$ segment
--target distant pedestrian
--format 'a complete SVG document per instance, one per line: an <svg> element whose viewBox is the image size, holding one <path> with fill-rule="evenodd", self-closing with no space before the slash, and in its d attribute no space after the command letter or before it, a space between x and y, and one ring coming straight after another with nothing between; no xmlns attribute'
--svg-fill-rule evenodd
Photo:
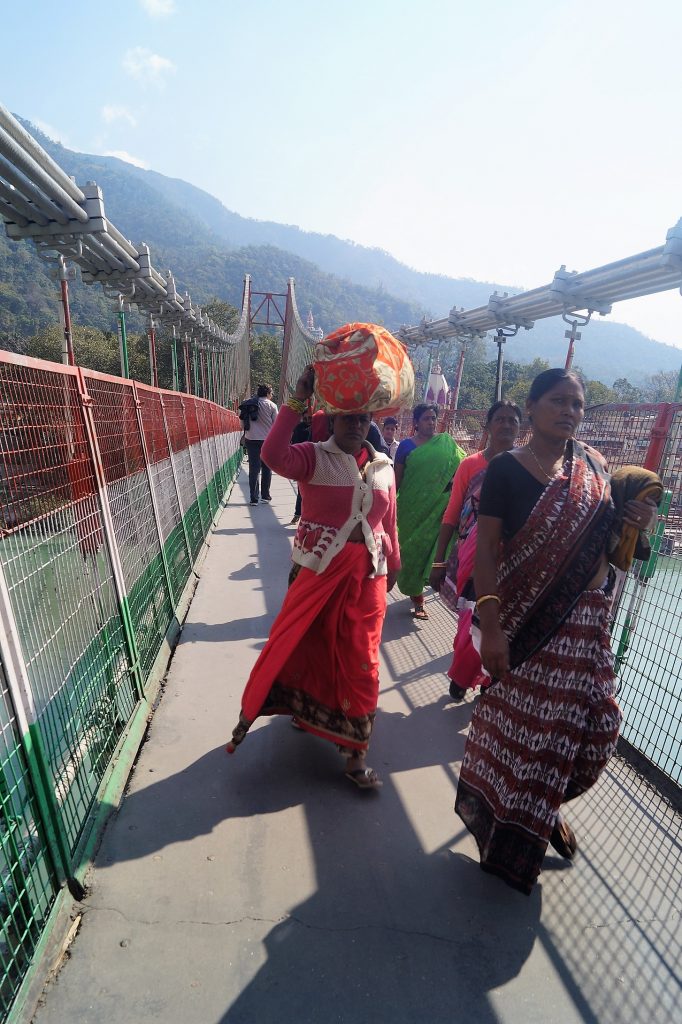
<svg viewBox="0 0 682 1024"><path fill-rule="evenodd" d="M386 451L392 461L394 461L397 450L399 446L399 442L397 438L398 422L396 418L392 417L388 417L383 421L382 434L383 440L385 445Z"/></svg>
<svg viewBox="0 0 682 1024"><path fill-rule="evenodd" d="M244 434L249 466L250 505L259 505L259 498L264 502L269 502L271 498L270 490L272 474L270 468L261 460L261 451L263 443L269 432L274 422L279 408L272 400L273 388L266 384L260 384L257 388L257 414L255 419L251 416L249 425Z"/></svg>

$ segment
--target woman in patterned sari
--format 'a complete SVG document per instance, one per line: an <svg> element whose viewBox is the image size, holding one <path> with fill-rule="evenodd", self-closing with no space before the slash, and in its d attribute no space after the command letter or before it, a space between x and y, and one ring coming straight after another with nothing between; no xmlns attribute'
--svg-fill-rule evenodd
<svg viewBox="0 0 682 1024"><path fill-rule="evenodd" d="M609 627L614 572L607 562L606 549L615 514L605 462L599 453L573 439L585 412L582 382L569 371L557 369L542 372L532 383L527 406L533 432L526 446L499 455L490 463L481 492L474 578L482 664L493 680L474 710L461 770L455 809L478 842L481 868L504 879L511 887L530 894L549 843L568 860L578 849L575 835L560 813L561 804L586 792L596 781L615 749L621 718L616 702ZM652 504L631 500L624 511L629 523L646 530L653 522Z"/></svg>
<svg viewBox="0 0 682 1024"><path fill-rule="evenodd" d="M479 655L472 643L470 632L474 596L472 579L477 531L476 527L482 484L490 461L497 455L512 448L519 434L522 416L521 410L509 400L500 400L491 405L486 417L487 444L485 448L463 459L456 472L449 501L443 517L429 582L449 609L457 615L457 626L453 647L453 660L448 673L450 680L449 693L454 701L464 700L467 690L490 681L483 673ZM444 557L456 532L458 541L446 563Z"/></svg>
<svg viewBox="0 0 682 1024"><path fill-rule="evenodd" d="M424 604L423 590L430 571L443 513L447 505L453 478L459 464L465 454L448 433L436 434L437 406L420 404L413 411L414 434L399 444L394 461L397 495L397 517L402 565L397 582L402 593L409 595L414 607L412 613L416 619L429 619Z"/></svg>

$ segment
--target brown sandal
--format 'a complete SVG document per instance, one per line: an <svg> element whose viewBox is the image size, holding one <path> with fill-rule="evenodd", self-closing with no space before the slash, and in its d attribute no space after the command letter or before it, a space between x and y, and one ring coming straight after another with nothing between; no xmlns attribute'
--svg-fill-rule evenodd
<svg viewBox="0 0 682 1024"><path fill-rule="evenodd" d="M573 860L578 848L577 840L574 832L570 825L564 820L561 814L558 814L556 822L549 841L551 846L564 858L568 860Z"/></svg>
<svg viewBox="0 0 682 1024"><path fill-rule="evenodd" d="M353 770L347 770L344 775L357 786L361 789L379 789L383 784L375 770L371 768L366 767Z"/></svg>

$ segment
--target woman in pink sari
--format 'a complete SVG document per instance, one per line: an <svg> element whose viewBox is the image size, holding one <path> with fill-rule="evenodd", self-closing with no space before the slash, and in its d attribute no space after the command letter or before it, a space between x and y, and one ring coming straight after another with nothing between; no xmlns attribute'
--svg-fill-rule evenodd
<svg viewBox="0 0 682 1024"><path fill-rule="evenodd" d="M456 470L449 502L443 517L429 582L433 589L439 591L444 603L459 617L453 647L454 655L448 674L450 681L449 693L454 701L464 700L467 689L485 685L489 678L483 673L479 655L472 643L470 634L474 597L472 581L477 532L476 525L482 485L490 460L498 454L512 448L519 434L522 416L520 408L508 400L502 400L493 404L487 413L486 426L488 441L485 449L465 458ZM455 531L457 535L457 542L446 564L445 558Z"/></svg>

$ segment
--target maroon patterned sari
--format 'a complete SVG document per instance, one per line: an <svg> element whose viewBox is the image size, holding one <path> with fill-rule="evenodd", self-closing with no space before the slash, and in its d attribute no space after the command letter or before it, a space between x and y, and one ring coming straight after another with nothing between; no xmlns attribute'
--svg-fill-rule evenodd
<svg viewBox="0 0 682 1024"><path fill-rule="evenodd" d="M615 748L621 716L614 698L614 679L609 632L611 597L604 589L586 590L604 550L614 513L607 475L597 460L577 442L571 442L561 474L546 487L523 527L505 546L498 571L501 624L510 641L511 670L482 696L473 716L462 765L455 809L477 840L482 867L527 894L538 876L560 805L593 786Z"/></svg>

